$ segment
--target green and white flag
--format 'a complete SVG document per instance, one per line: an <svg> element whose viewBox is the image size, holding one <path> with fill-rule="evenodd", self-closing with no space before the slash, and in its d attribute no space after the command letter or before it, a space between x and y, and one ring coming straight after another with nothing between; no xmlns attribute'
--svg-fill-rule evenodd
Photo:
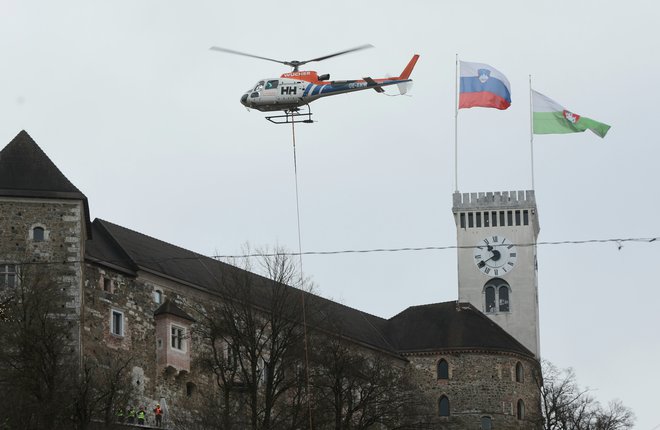
<svg viewBox="0 0 660 430"><path fill-rule="evenodd" d="M567 110L556 102L542 94L532 90L533 134L557 134L583 132L588 129L603 139L611 127L610 126L576 114Z"/></svg>

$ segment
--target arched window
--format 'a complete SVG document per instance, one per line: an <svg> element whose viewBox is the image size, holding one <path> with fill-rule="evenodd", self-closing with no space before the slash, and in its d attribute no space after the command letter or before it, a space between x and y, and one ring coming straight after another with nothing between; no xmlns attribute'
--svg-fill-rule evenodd
<svg viewBox="0 0 660 430"><path fill-rule="evenodd" d="M517 419L519 420L523 420L525 415L525 407L524 403L522 399L519 399L517 403Z"/></svg>
<svg viewBox="0 0 660 430"><path fill-rule="evenodd" d="M444 359L442 359L438 362L437 367L437 379L449 379L449 369L448 362Z"/></svg>
<svg viewBox="0 0 660 430"><path fill-rule="evenodd" d="M496 311L496 305L495 307L496 302L495 295L495 288L492 286L487 286L485 290L485 309L487 313L494 312Z"/></svg>
<svg viewBox="0 0 660 430"><path fill-rule="evenodd" d="M36 242L41 242L45 240L45 231L43 227L34 227L33 230L33 240Z"/></svg>
<svg viewBox="0 0 660 430"><path fill-rule="evenodd" d="M509 312L509 293L508 286L499 286L499 311L502 312Z"/></svg>
<svg viewBox="0 0 660 430"><path fill-rule="evenodd" d="M524 382L524 370L523 365L519 362L517 362L516 367L516 382Z"/></svg>
<svg viewBox="0 0 660 430"><path fill-rule="evenodd" d="M505 312L510 312L510 288L507 282L499 278L495 278L488 281L484 286L485 305L484 308L486 313Z"/></svg>
<svg viewBox="0 0 660 430"><path fill-rule="evenodd" d="M448 417L450 414L450 410L449 401L447 397L448 396L442 395L444 396L441 396L438 402L439 416L444 417Z"/></svg>
<svg viewBox="0 0 660 430"><path fill-rule="evenodd" d="M483 417L481 417L481 425L480 429L483 430L492 430L492 421L491 417L485 416Z"/></svg>

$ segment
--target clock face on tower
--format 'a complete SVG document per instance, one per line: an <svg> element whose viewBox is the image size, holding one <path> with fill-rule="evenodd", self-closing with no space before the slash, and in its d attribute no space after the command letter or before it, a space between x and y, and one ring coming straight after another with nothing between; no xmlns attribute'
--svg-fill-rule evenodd
<svg viewBox="0 0 660 430"><path fill-rule="evenodd" d="M503 276L510 272L515 266L517 259L517 253L516 246L509 240L502 236L495 235L482 239L476 246L473 253L475 265L479 271L488 276Z"/></svg>

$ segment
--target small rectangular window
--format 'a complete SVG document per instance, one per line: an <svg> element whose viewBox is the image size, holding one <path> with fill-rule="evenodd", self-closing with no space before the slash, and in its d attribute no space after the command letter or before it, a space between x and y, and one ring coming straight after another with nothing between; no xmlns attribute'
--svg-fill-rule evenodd
<svg viewBox="0 0 660 430"><path fill-rule="evenodd" d="M500 211L500 216L499 225L502 226L506 226L505 216L505 212L504 211Z"/></svg>
<svg viewBox="0 0 660 430"><path fill-rule="evenodd" d="M507 211L507 225L509 226L513 226L513 212L511 211Z"/></svg>
<svg viewBox="0 0 660 430"><path fill-rule="evenodd" d="M119 311L112 310L111 317L111 333L118 336L123 336L124 334L123 313Z"/></svg>
<svg viewBox="0 0 660 430"><path fill-rule="evenodd" d="M484 212L483 216L484 218L484 227L489 227L490 225L490 221L489 212Z"/></svg>
<svg viewBox="0 0 660 430"><path fill-rule="evenodd" d="M460 219L460 228L466 228L466 226L465 213L460 213L459 217Z"/></svg>
<svg viewBox="0 0 660 430"><path fill-rule="evenodd" d="M36 242L41 242L45 240L45 231L43 227L37 227L33 228L33 240Z"/></svg>
<svg viewBox="0 0 660 430"><path fill-rule="evenodd" d="M17 284L17 265L13 264L0 264L0 288L3 287L14 288Z"/></svg>
<svg viewBox="0 0 660 430"><path fill-rule="evenodd" d="M102 279L103 287L103 291L110 293L114 292L113 291L113 284L111 279L109 278L105 277Z"/></svg>
<svg viewBox="0 0 660 430"><path fill-rule="evenodd" d="M471 211L469 214L468 212L468 226L469 228L473 228L474 227L474 223L473 214Z"/></svg>
<svg viewBox="0 0 660 430"><path fill-rule="evenodd" d="M476 227L480 228L482 226L481 221L481 212L476 212Z"/></svg>
<svg viewBox="0 0 660 430"><path fill-rule="evenodd" d="M523 213L523 225L529 225L529 212L528 210L524 210Z"/></svg>
<svg viewBox="0 0 660 430"><path fill-rule="evenodd" d="M162 302L162 298L163 294L162 291L158 290L154 290L153 293L153 299L156 304L161 304Z"/></svg>
<svg viewBox="0 0 660 430"><path fill-rule="evenodd" d="M173 325L171 328L171 346L173 349L182 350L184 349L184 345L183 341L184 337L184 329Z"/></svg>
<svg viewBox="0 0 660 430"><path fill-rule="evenodd" d="M515 213L515 224L516 226L520 226L521 224L521 214L520 210L516 210Z"/></svg>
<svg viewBox="0 0 660 430"><path fill-rule="evenodd" d="M223 353L223 357L225 361L227 366L234 367L238 362L238 353L235 349L231 347L229 343L223 341L222 349Z"/></svg>
<svg viewBox="0 0 660 430"><path fill-rule="evenodd" d="M492 226L495 227L498 225L497 220L497 212L492 212Z"/></svg>

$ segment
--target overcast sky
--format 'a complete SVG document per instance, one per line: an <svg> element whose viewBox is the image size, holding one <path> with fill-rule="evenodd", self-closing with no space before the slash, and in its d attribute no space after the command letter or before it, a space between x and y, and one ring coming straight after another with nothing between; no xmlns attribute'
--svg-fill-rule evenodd
<svg viewBox="0 0 660 430"><path fill-rule="evenodd" d="M543 242L659 236L657 105L658 87L654 79L660 69L660 5L652 0L606 1L345 1L317 2L112 0L56 1L0 0L0 146L7 143L24 128L67 176L88 198L92 215L207 255L239 254L243 245L298 248L291 128L269 124L258 111L248 111L238 103L241 94L262 78L276 77L290 69L275 63L209 51L213 44L282 60L306 60L371 42L376 48L307 65L336 79L398 75L414 53L420 54L410 97L389 97L369 91L323 99L311 104L317 123L296 128L303 251L319 251L456 245L456 232L451 210L454 187L454 125L455 55L466 61L489 63L507 76L512 86L512 105L508 110L480 109L461 110L459 117L458 189L463 192L529 189L531 185L528 76L532 74L533 87L576 113L613 125L605 140L589 133L535 136L535 187ZM574 367L581 385L591 387L602 403L618 397L636 412L640 430L660 428L657 390L660 385L659 245L657 241L573 245L540 245L538 251L542 356L560 367ZM305 256L304 271L313 279L320 294L386 319L411 306L457 299L456 250Z"/></svg>

